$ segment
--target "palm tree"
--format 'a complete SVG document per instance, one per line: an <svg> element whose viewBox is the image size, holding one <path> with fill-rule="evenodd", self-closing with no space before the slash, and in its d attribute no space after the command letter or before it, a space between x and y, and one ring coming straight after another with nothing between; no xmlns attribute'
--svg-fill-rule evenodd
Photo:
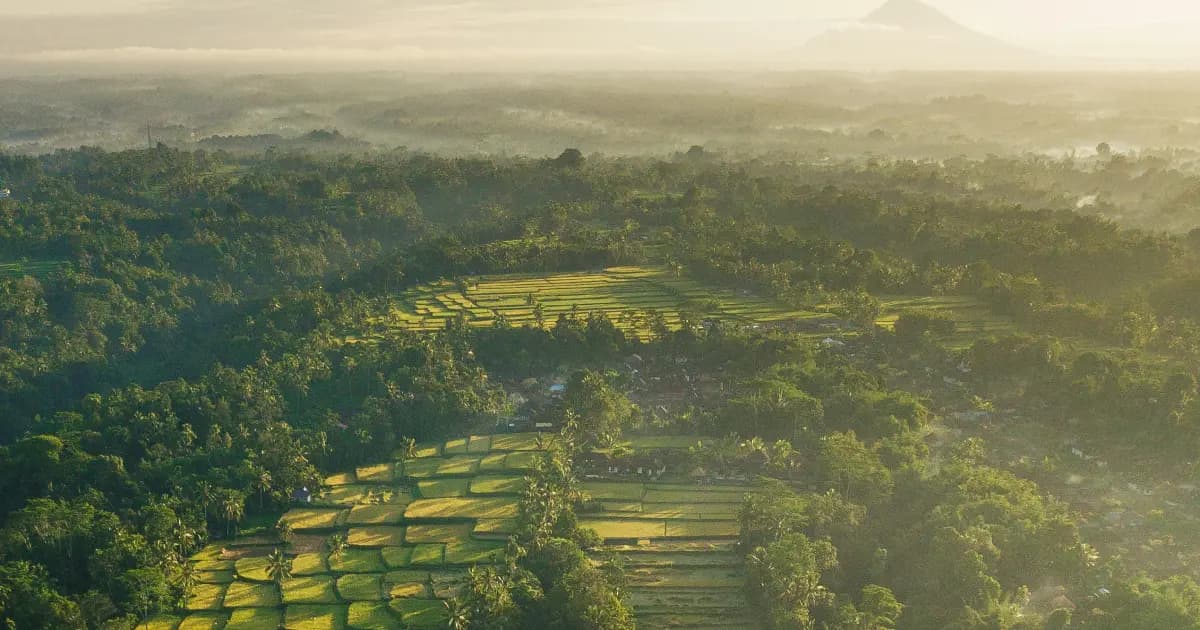
<svg viewBox="0 0 1200 630"><path fill-rule="evenodd" d="M193 594L194 589L198 581L198 572L194 564L185 560L179 567L179 572L176 578L176 581L181 590L182 600L185 606Z"/></svg>
<svg viewBox="0 0 1200 630"><path fill-rule="evenodd" d="M447 627L451 630L467 630L470 625L469 611L455 598L442 601L448 613Z"/></svg>
<svg viewBox="0 0 1200 630"><path fill-rule="evenodd" d="M227 537L231 535L234 524L241 521L244 516L244 499L235 492L231 491L225 498L222 504L222 511L227 523Z"/></svg>
<svg viewBox="0 0 1200 630"><path fill-rule="evenodd" d="M268 562L266 571L268 576L277 586L281 586L282 581L287 578L291 577L292 562L277 546L268 557Z"/></svg>
<svg viewBox="0 0 1200 630"><path fill-rule="evenodd" d="M259 496L259 506L262 510L264 502L264 495L273 488L273 480L270 472L265 469L260 469L254 481L254 484Z"/></svg>
<svg viewBox="0 0 1200 630"><path fill-rule="evenodd" d="M329 552L329 558L332 560L339 560L343 555L347 546L347 541L345 535L341 534L334 534L329 537L326 542Z"/></svg>
<svg viewBox="0 0 1200 630"><path fill-rule="evenodd" d="M197 497L201 505L203 515L206 519L209 513L209 508L214 499L214 495L213 486L206 481L202 481L197 484Z"/></svg>
<svg viewBox="0 0 1200 630"><path fill-rule="evenodd" d="M294 537L294 528L292 524L285 520L281 520L276 527L278 535L281 541L285 543L290 543Z"/></svg>

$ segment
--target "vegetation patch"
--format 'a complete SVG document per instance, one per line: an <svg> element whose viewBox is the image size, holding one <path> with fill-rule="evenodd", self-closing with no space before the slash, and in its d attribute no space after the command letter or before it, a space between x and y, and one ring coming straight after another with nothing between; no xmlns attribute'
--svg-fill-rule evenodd
<svg viewBox="0 0 1200 630"><path fill-rule="evenodd" d="M419 544L415 546L411 559L410 565L416 567L441 567L444 563L444 551L445 545L438 543L431 543L429 544Z"/></svg>
<svg viewBox="0 0 1200 630"><path fill-rule="evenodd" d="M248 608L233 611L224 630L278 630L283 621L283 611L277 608Z"/></svg>
<svg viewBox="0 0 1200 630"><path fill-rule="evenodd" d="M382 574L347 574L338 578L336 585L338 596L344 601L377 601L382 598L381 583Z"/></svg>
<svg viewBox="0 0 1200 630"><path fill-rule="evenodd" d="M384 525L399 524L403 517L405 505L392 503L379 505L357 505L351 509L345 521L349 525Z"/></svg>
<svg viewBox="0 0 1200 630"><path fill-rule="evenodd" d="M329 570L327 559L328 554L324 552L311 552L299 554L293 558L291 571L292 575L301 576L327 573Z"/></svg>
<svg viewBox="0 0 1200 630"><path fill-rule="evenodd" d="M193 587L192 592L185 605L184 609L191 611L214 611L221 610L225 592L228 586L227 584L198 584Z"/></svg>
<svg viewBox="0 0 1200 630"><path fill-rule="evenodd" d="M479 472L479 462L481 458L478 456L463 455L465 456L455 456L442 460L435 473L440 476L454 476L473 475Z"/></svg>
<svg viewBox="0 0 1200 630"><path fill-rule="evenodd" d="M425 543L440 543L451 542L468 539L474 526L470 523L415 523L407 526L405 534L405 543L409 545Z"/></svg>
<svg viewBox="0 0 1200 630"><path fill-rule="evenodd" d="M367 573L382 572L384 567L380 551L375 549L360 549L350 548L344 550L340 557L330 556L328 562L331 570L340 573Z"/></svg>
<svg viewBox="0 0 1200 630"><path fill-rule="evenodd" d="M393 612L387 603L380 601L373 602L357 601L351 603L348 609L347 623L349 628L356 630L400 630L402 627L399 615Z"/></svg>
<svg viewBox="0 0 1200 630"><path fill-rule="evenodd" d="M739 526L737 521L729 520L719 520L717 521L667 521L665 536L669 538L693 538L716 537L736 537L739 532Z"/></svg>
<svg viewBox="0 0 1200 630"><path fill-rule="evenodd" d="M402 475L406 477L415 478L425 478L435 476L445 461L440 458L426 458L424 459L411 459L407 460L402 463Z"/></svg>
<svg viewBox="0 0 1200 630"><path fill-rule="evenodd" d="M268 566L268 559L264 556L256 556L238 559L235 566L236 572L239 579L260 582L269 582L271 580L267 572Z"/></svg>
<svg viewBox="0 0 1200 630"><path fill-rule="evenodd" d="M586 482L581 485L582 490L592 499L601 500L641 501L646 493L644 486L640 483L602 482Z"/></svg>
<svg viewBox="0 0 1200 630"><path fill-rule="evenodd" d="M331 475L325 478L324 483L325 486L333 487L349 485L357 483L357 478L353 472L344 472Z"/></svg>
<svg viewBox="0 0 1200 630"><path fill-rule="evenodd" d="M381 549L381 556L386 567L390 569L406 567L410 564L413 551L413 547L408 547L392 546Z"/></svg>
<svg viewBox="0 0 1200 630"><path fill-rule="evenodd" d="M310 531L331 530L344 523L344 519L347 510L300 508L289 510L280 520L289 524L295 531Z"/></svg>
<svg viewBox="0 0 1200 630"><path fill-rule="evenodd" d="M593 529L601 539L627 539L660 538L665 536L666 526L664 521L641 520L631 519L614 519L584 518L579 520L579 528Z"/></svg>
<svg viewBox="0 0 1200 630"><path fill-rule="evenodd" d="M399 526L369 526L367 527L354 527L349 529L347 541L350 545L358 547L384 547L401 545L404 541L404 528Z"/></svg>
<svg viewBox="0 0 1200 630"><path fill-rule="evenodd" d="M334 603L338 602L335 586L335 581L333 576L303 576L284 579L281 585L282 599L285 604L315 604Z"/></svg>
<svg viewBox="0 0 1200 630"><path fill-rule="evenodd" d="M225 627L228 618L228 614L217 612L198 612L189 615L183 619L176 630L220 630Z"/></svg>
<svg viewBox="0 0 1200 630"><path fill-rule="evenodd" d="M135 630L176 630L181 622L181 617L173 615L158 615L139 624Z"/></svg>
<svg viewBox="0 0 1200 630"><path fill-rule="evenodd" d="M348 609L347 605L320 605L301 604L287 606L285 613L285 622L287 630L343 630L346 626L346 620Z"/></svg>
<svg viewBox="0 0 1200 630"><path fill-rule="evenodd" d="M447 544L445 549L444 561L446 565L465 565L486 564L499 562L503 556L506 546L506 542L477 540L464 540Z"/></svg>
<svg viewBox="0 0 1200 630"><path fill-rule="evenodd" d="M236 578L233 570L221 570L217 571L197 571L197 582L208 584L227 584L233 582Z"/></svg>
<svg viewBox="0 0 1200 630"><path fill-rule="evenodd" d="M384 463L370 466L359 467L356 472L357 479L361 483L389 484L393 481L395 474L395 468L393 463Z"/></svg>
<svg viewBox="0 0 1200 630"><path fill-rule="evenodd" d="M518 500L514 497L464 497L421 500L415 501L407 506L404 513L405 519L450 519L473 518L507 518L516 517L518 510Z"/></svg>
<svg viewBox="0 0 1200 630"><path fill-rule="evenodd" d="M543 434L535 433L515 433L513 434L502 434L492 436L491 445L491 451L533 451L540 450L539 445L539 437Z"/></svg>
<svg viewBox="0 0 1200 630"><path fill-rule="evenodd" d="M525 487L525 478L520 476L481 476L470 480L469 493L473 495L519 495Z"/></svg>
<svg viewBox="0 0 1200 630"><path fill-rule="evenodd" d="M480 519L476 521L472 532L473 537L506 537L516 531L516 519Z"/></svg>
<svg viewBox="0 0 1200 630"><path fill-rule="evenodd" d="M472 480L468 478L436 478L434 479L424 479L418 482L418 493L420 497L428 499L443 497L465 497L468 493Z"/></svg>
<svg viewBox="0 0 1200 630"><path fill-rule="evenodd" d="M412 628L445 628L448 620L448 613L444 604L440 601L409 598L392 599L388 606L400 616L405 626Z"/></svg>
<svg viewBox="0 0 1200 630"><path fill-rule="evenodd" d="M273 584L266 584L243 582L238 581L229 585L223 599L224 608L268 608L280 605L281 600L278 588Z"/></svg>

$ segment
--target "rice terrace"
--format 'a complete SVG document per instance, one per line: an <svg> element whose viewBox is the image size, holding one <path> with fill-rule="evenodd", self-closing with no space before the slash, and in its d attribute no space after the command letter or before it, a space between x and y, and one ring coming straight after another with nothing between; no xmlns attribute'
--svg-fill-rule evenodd
<svg viewBox="0 0 1200 630"><path fill-rule="evenodd" d="M310 502L291 508L280 520L286 543L273 534L241 537L204 548L190 559L198 582L182 614L155 617L138 627L142 630L192 630L223 627L228 630L415 628L446 628L449 608L442 602L459 594L470 566L501 562L515 523L525 476L549 435L523 433L473 436L417 446L413 456L330 476ZM590 479L581 483L591 508L579 514L579 526L595 530L604 543L598 554L619 553L626 567L630 602L642 628L731 628L744 626L742 557L737 553L737 513L750 486L739 480L700 485L678 474L668 480ZM682 451L699 440L687 436L635 437L623 446L635 452ZM271 574L271 553L282 548L291 561L290 575L276 584Z"/></svg>
<svg viewBox="0 0 1200 630"><path fill-rule="evenodd" d="M792 309L774 300L714 287L674 274L664 267L615 267L594 272L485 276L460 282L446 280L414 288L401 295L399 308L391 313L391 321L406 329L422 331L443 329L448 320L462 316L471 326L489 326L501 318L516 326L530 324L553 325L558 316L575 312L582 314L602 312L625 332L636 331L641 337L649 333L649 314L658 313L669 327L678 327L682 313L752 324L761 324L799 319L818 319L829 315Z"/></svg>

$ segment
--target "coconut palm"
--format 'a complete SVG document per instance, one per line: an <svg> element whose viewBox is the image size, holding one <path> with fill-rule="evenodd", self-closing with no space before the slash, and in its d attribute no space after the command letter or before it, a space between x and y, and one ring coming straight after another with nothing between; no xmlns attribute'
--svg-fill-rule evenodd
<svg viewBox="0 0 1200 630"><path fill-rule="evenodd" d="M326 543L329 553L330 560L339 560L343 555L347 546L347 541L345 535L341 534L334 534L327 539Z"/></svg>
<svg viewBox="0 0 1200 630"><path fill-rule="evenodd" d="M455 598L442 601L448 613L447 627L451 630L467 630L470 625L469 611Z"/></svg>
<svg viewBox="0 0 1200 630"><path fill-rule="evenodd" d="M193 563L185 561L179 567L178 573L176 577L176 584L180 587L182 600L185 605L192 596L199 577L198 571Z"/></svg>
<svg viewBox="0 0 1200 630"><path fill-rule="evenodd" d="M245 511L244 498L234 492L230 492L225 498L222 504L222 512L227 522L227 536L231 535L235 523L239 523L244 516Z"/></svg>
<svg viewBox="0 0 1200 630"><path fill-rule="evenodd" d="M254 482L254 486L258 493L260 510L264 504L265 494L269 492L273 489L273 480L270 472L265 469L260 469L257 473Z"/></svg>
<svg viewBox="0 0 1200 630"><path fill-rule="evenodd" d="M291 577L292 562L277 546L267 558L268 563L266 570L268 576L276 585L280 585L284 579Z"/></svg>

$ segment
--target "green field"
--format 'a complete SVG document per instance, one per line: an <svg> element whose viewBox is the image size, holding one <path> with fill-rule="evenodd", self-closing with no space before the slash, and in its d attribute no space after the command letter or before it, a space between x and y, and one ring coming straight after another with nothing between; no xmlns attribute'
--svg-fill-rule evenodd
<svg viewBox="0 0 1200 630"><path fill-rule="evenodd" d="M290 553L293 574L278 587L268 577L266 557L275 546L268 543L211 545L192 558L204 576L183 612L146 621L140 628L215 627L274 630L282 622L289 628L435 628L446 624L446 611L440 600L454 595L461 588L467 567L501 561L516 519L524 471L537 459L537 447L551 437L532 434L474 436L418 446L419 457L363 467L329 477L311 506L297 506L280 517L303 536L319 540L334 534L345 535L348 545L339 555L311 547ZM580 525L595 529L610 550L626 556L631 597L641 628L736 627L744 617L740 562L733 548L738 533L736 515L748 487L599 479L581 484L595 508L579 515ZM689 436L631 438L633 448L685 448L699 440ZM239 557L226 557L235 548Z"/></svg>
<svg viewBox="0 0 1200 630"><path fill-rule="evenodd" d="M26 276L41 279L48 277L69 267L69 263L64 261L50 260L48 261L31 261L0 263L0 279L18 279Z"/></svg>
<svg viewBox="0 0 1200 630"><path fill-rule="evenodd" d="M946 316L955 322L955 332L947 338L941 340L951 347L959 349L968 347L978 339L1009 334L1017 331L1015 324L1010 319L997 315L984 303L975 298L961 296L912 297L896 296L881 296L882 315L876 320L875 325L891 331L901 315L911 312L929 312Z"/></svg>
<svg viewBox="0 0 1200 630"><path fill-rule="evenodd" d="M463 287L454 282L444 281L410 289L399 296L396 307L387 315L372 324L422 331L443 329L447 320L462 316L472 326L490 326L501 316L516 326L536 324L535 309L540 304L545 326L553 325L560 314L602 312L622 330L644 336L650 334L647 313L656 312L662 315L670 327L678 327L681 312L705 318L714 318L751 324L828 317L823 314L791 309L776 301L715 287L673 274L664 267L616 267L594 272L486 276L474 278Z"/></svg>

